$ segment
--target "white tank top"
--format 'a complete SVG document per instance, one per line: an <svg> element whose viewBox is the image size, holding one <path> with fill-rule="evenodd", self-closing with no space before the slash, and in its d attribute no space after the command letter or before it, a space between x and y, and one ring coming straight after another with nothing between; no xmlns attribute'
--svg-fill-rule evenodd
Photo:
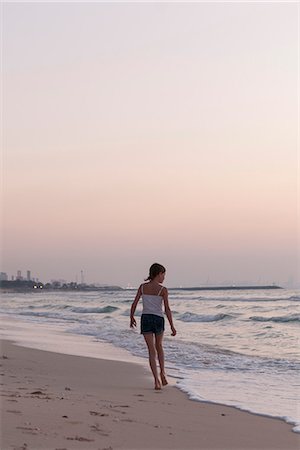
<svg viewBox="0 0 300 450"><path fill-rule="evenodd" d="M163 317L162 304L163 298L160 294L163 288L164 287L162 287L157 295L144 294L143 291L143 285L141 286L143 305L143 309L142 314L153 314L158 316Z"/></svg>

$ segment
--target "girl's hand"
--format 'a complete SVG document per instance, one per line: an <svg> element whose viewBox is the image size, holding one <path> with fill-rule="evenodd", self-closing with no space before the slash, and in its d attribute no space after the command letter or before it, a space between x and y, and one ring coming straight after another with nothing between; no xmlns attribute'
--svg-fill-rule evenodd
<svg viewBox="0 0 300 450"><path fill-rule="evenodd" d="M177 332L175 328L173 326L171 329L172 331L171 336L176 336Z"/></svg>
<svg viewBox="0 0 300 450"><path fill-rule="evenodd" d="M135 318L133 317L131 317L130 322L130 327L132 328L136 327L137 324Z"/></svg>

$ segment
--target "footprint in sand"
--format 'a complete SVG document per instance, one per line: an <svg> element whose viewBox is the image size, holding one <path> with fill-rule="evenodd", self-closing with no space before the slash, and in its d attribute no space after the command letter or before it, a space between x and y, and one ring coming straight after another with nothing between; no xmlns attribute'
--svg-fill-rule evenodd
<svg viewBox="0 0 300 450"><path fill-rule="evenodd" d="M115 408L130 408L130 406L128 405L110 405L110 408L112 408L115 410L113 411L121 414L126 414L126 412L121 410L121 411Z"/></svg>
<svg viewBox="0 0 300 450"><path fill-rule="evenodd" d="M67 440L74 440L82 442L93 442L94 440L95 439L91 439L79 436L74 436L76 437L66 437Z"/></svg>
<svg viewBox="0 0 300 450"><path fill-rule="evenodd" d="M40 430L41 432L40 428L36 427L27 427L19 426L15 428L23 430L22 432L26 434L30 434L35 435L39 434Z"/></svg>
<svg viewBox="0 0 300 450"><path fill-rule="evenodd" d="M22 414L22 412L17 410L6 410L6 412L16 414Z"/></svg>
<svg viewBox="0 0 300 450"><path fill-rule="evenodd" d="M36 398L46 400L44 399L48 400L53 398L47 394L47 393L40 390L37 390L30 393L31 398Z"/></svg>
<svg viewBox="0 0 300 450"><path fill-rule="evenodd" d="M21 395L17 393L4 393L1 395L7 397L20 398L21 396Z"/></svg>
<svg viewBox="0 0 300 450"><path fill-rule="evenodd" d="M90 426L91 431L92 431L96 432L102 436L106 436L105 437L109 436L110 433L104 430L99 427L99 424L95 424L95 425Z"/></svg>
<svg viewBox="0 0 300 450"><path fill-rule="evenodd" d="M12 450L28 450L28 446L27 443L25 443L20 447L14 447L14 449Z"/></svg>
<svg viewBox="0 0 300 450"><path fill-rule="evenodd" d="M90 415L94 416L98 416L105 417L109 416L109 414L97 412L98 411L89 411Z"/></svg>

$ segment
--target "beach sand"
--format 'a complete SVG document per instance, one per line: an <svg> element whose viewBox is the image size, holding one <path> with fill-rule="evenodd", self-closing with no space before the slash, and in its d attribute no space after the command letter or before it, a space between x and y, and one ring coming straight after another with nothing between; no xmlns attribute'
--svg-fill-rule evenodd
<svg viewBox="0 0 300 450"><path fill-rule="evenodd" d="M5 340L1 342L0 364L1 400L1 450L66 449L98 449L107 450L126 449L130 450L151 449L224 449L228 450L259 449L277 449L284 450L300 448L300 435L291 431L292 427L280 420L262 417L224 406L192 401L182 392L170 385L159 391L153 390L153 383L148 370L138 364L62 354L23 347Z"/></svg>

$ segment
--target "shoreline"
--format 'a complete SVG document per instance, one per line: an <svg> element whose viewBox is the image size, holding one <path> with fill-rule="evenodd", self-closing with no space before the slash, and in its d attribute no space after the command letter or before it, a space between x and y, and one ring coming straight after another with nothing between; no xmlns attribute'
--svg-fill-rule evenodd
<svg viewBox="0 0 300 450"><path fill-rule="evenodd" d="M292 427L280 419L266 417L252 413L245 412L233 407L192 400L175 386L169 385L161 391L154 391L152 377L149 371L143 365L132 362L115 361L84 356L77 356L30 348L12 342L6 339L1 339L1 403L3 431L1 438L3 450L28 448L33 449L56 449L60 448L75 449L163 449L168 448L181 449L273 449L299 449L300 435L292 432Z"/></svg>
<svg viewBox="0 0 300 450"><path fill-rule="evenodd" d="M151 374L147 359L140 356L135 356L126 349L116 346L111 343L95 339L88 335L73 334L60 329L60 327L54 324L47 324L36 323L33 329L31 323L24 319L9 316L1 314L3 327L0 320L0 340L7 340L19 346L43 351L82 357L90 357L102 360L109 360L137 364L145 369L147 373ZM217 401L202 398L194 394L188 389L181 385L181 377L178 378L175 368L170 366L171 374L169 374L169 385L173 386L185 395L188 400L205 404L233 408L241 412L256 415L254 416L279 420L291 426L292 432L299 433L299 426L298 422L288 416L269 414L233 404ZM59 341L59 349L57 346Z"/></svg>

